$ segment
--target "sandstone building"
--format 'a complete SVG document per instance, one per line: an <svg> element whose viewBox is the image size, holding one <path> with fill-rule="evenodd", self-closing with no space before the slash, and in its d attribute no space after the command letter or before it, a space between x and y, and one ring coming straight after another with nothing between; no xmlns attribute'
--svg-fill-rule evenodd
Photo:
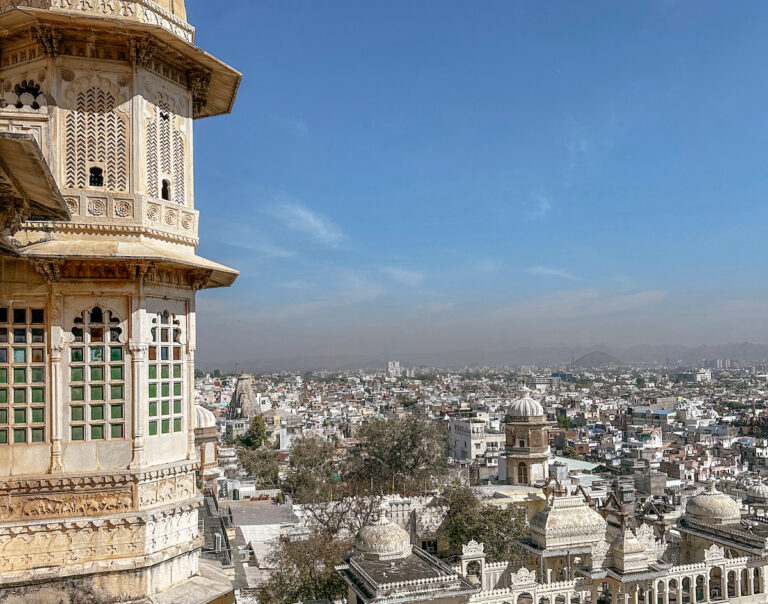
<svg viewBox="0 0 768 604"><path fill-rule="evenodd" d="M164 601L226 601L229 584L199 573L197 458L193 381L195 346L195 295L199 289L231 285L237 272L196 255L199 216L194 206L192 120L230 112L242 76L194 45L194 28L187 22L184 0L0 0L0 211L0 271L0 589L22 593L69 579L96 587L107 598Z"/></svg>

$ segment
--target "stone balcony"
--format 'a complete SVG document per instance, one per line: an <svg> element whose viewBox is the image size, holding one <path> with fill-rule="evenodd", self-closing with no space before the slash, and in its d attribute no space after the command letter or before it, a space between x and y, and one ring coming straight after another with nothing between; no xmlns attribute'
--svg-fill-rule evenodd
<svg viewBox="0 0 768 604"><path fill-rule="evenodd" d="M44 9L60 12L64 14L81 13L99 17L119 18L139 24L159 27L190 43L193 43L195 29L185 21L165 10L150 0L0 0L0 14L19 8Z"/></svg>
<svg viewBox="0 0 768 604"><path fill-rule="evenodd" d="M90 190L76 190L64 189L62 192L72 218L71 223L50 223L63 230L92 231L96 232L105 231L118 235L122 232L128 235L143 234L162 239L195 246L198 241L198 211L190 209L177 203L143 196Z"/></svg>

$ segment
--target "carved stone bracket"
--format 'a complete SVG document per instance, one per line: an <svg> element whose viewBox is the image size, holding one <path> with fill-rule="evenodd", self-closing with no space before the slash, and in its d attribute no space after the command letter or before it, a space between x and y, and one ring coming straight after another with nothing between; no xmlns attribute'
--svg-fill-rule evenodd
<svg viewBox="0 0 768 604"><path fill-rule="evenodd" d="M33 268L45 278L48 283L57 283L61 278L62 269L64 262L57 260L32 260L31 263Z"/></svg>
<svg viewBox="0 0 768 604"><path fill-rule="evenodd" d="M157 46L149 37L131 37L129 41L130 51L130 56L133 63L138 66L143 68L147 68L158 50Z"/></svg>
<svg viewBox="0 0 768 604"><path fill-rule="evenodd" d="M46 56L52 58L56 57L60 51L60 43L62 39L62 34L57 28L50 26L36 25L30 29L30 37L36 41L41 47Z"/></svg>
<svg viewBox="0 0 768 604"><path fill-rule="evenodd" d="M14 235L20 228L29 215L29 203L23 199L11 196L0 196L0 232L4 231Z"/></svg>
<svg viewBox="0 0 768 604"><path fill-rule="evenodd" d="M194 68L187 70L187 78L188 86L193 98L193 109L195 114L198 114L204 110L206 106L211 84L212 73L209 69Z"/></svg>
<svg viewBox="0 0 768 604"><path fill-rule="evenodd" d="M189 279L189 283L193 290L198 291L204 287L208 282L211 276L212 271L204 270L194 270L189 272L188 279Z"/></svg>

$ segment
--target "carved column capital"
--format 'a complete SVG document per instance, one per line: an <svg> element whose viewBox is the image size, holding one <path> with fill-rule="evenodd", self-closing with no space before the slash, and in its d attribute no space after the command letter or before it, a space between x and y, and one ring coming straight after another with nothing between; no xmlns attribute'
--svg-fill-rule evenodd
<svg viewBox="0 0 768 604"><path fill-rule="evenodd" d="M144 360L148 349L148 345L143 343L130 342L128 345L128 348L132 356L134 362L140 362Z"/></svg>
<svg viewBox="0 0 768 604"><path fill-rule="evenodd" d="M65 349L65 345L61 344L55 344L51 346L50 352L51 360L54 362L61 362L63 358L63 354Z"/></svg>
<svg viewBox="0 0 768 604"><path fill-rule="evenodd" d="M188 281L190 286L193 290L198 291L206 285L210 279L212 271L206 270L193 270L188 272Z"/></svg>

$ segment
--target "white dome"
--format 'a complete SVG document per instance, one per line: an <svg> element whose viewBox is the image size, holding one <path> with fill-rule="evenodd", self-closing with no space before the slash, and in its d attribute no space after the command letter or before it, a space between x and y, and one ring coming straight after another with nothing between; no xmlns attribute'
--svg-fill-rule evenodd
<svg viewBox="0 0 768 604"><path fill-rule="evenodd" d="M358 533L355 539L355 549L366 558L374 560L387 560L404 558L412 554L412 549L409 534L397 525L389 522L383 512L377 521L363 527Z"/></svg>
<svg viewBox="0 0 768 604"><path fill-rule="evenodd" d="M216 419L214 414L200 405L195 405L195 428L198 429L216 427Z"/></svg>
<svg viewBox="0 0 768 604"><path fill-rule="evenodd" d="M686 516L693 519L715 524L729 524L739 522L741 518L741 510L739 504L729 496L717 490L714 486L714 484L710 484L709 488L704 492L691 498L687 503L685 512Z"/></svg>
<svg viewBox="0 0 768 604"><path fill-rule="evenodd" d="M530 417L543 416L545 413L543 408L539 402L527 395L513 401L508 408L508 415L511 417Z"/></svg>
<svg viewBox="0 0 768 604"><path fill-rule="evenodd" d="M757 484L750 487L747 492L747 496L751 501L764 503L768 502L768 485L761 482Z"/></svg>

